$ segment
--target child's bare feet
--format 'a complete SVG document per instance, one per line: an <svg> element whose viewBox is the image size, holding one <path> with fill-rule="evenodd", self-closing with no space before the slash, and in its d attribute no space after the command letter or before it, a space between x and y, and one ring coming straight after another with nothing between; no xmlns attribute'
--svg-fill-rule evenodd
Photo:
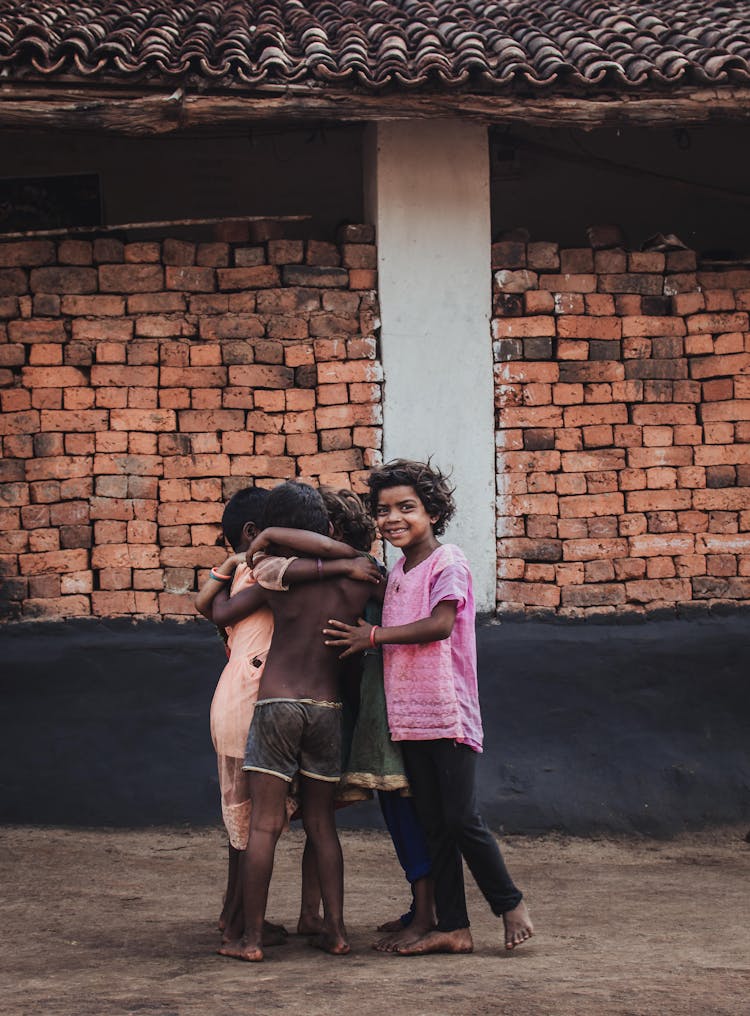
<svg viewBox="0 0 750 1016"><path fill-rule="evenodd" d="M265 947L287 944L288 932L282 924L274 924L264 920L262 934L262 942ZM242 938L244 930L244 917L241 911L239 914L232 915L224 930L222 938L222 945L236 942Z"/></svg>
<svg viewBox="0 0 750 1016"><path fill-rule="evenodd" d="M393 920L384 922L375 929L379 932L388 933L388 934L401 932L408 926L400 918Z"/></svg>
<svg viewBox="0 0 750 1016"><path fill-rule="evenodd" d="M305 914L300 914L297 929L297 934L302 935L317 935L325 932L325 926L323 918L319 915Z"/></svg>
<svg viewBox="0 0 750 1016"><path fill-rule="evenodd" d="M398 952L401 948L413 945L434 928L434 921L426 924L415 920L406 926L400 923L400 929L388 934L374 942L372 948L381 952Z"/></svg>
<svg viewBox="0 0 750 1016"><path fill-rule="evenodd" d="M393 951L397 955L421 955L433 953L443 953L460 954L473 952L473 941L469 927L447 932L434 930L427 932L410 945L404 945Z"/></svg>
<svg viewBox="0 0 750 1016"><path fill-rule="evenodd" d="M533 936L534 930L526 904L523 900L514 909L503 914L503 920L505 928L505 946L507 950L512 950Z"/></svg>
<svg viewBox="0 0 750 1016"><path fill-rule="evenodd" d="M309 944L330 954L340 956L349 954L350 950L350 946L348 942L344 931L332 931L326 930L321 933L310 938Z"/></svg>
<svg viewBox="0 0 750 1016"><path fill-rule="evenodd" d="M261 944L257 942L250 942L244 939L240 939L235 941L225 943L217 950L219 954L228 957L249 962L261 962L265 958Z"/></svg>

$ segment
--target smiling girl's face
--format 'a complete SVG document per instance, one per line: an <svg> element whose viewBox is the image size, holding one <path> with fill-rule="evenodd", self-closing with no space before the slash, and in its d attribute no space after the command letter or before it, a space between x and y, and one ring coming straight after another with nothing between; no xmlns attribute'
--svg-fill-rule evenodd
<svg viewBox="0 0 750 1016"><path fill-rule="evenodd" d="M405 552L420 547L436 543L432 528L438 517L429 515L413 487L404 485L385 488L379 491L376 520L381 535L389 543Z"/></svg>

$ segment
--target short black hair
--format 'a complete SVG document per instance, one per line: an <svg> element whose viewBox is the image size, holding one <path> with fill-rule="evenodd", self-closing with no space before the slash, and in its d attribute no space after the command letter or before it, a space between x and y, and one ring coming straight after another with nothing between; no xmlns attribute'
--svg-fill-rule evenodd
<svg viewBox="0 0 750 1016"><path fill-rule="evenodd" d="M355 549L365 552L369 551L376 535L376 527L361 498L352 490L345 488L321 487L320 491L336 536Z"/></svg>
<svg viewBox="0 0 750 1016"><path fill-rule="evenodd" d="M432 527L435 536L441 536L445 531L446 526L455 513L456 507L452 496L455 489L450 484L446 476L428 460L426 463L403 459L395 459L372 471L368 478L370 508L373 515L377 514L379 494L382 490L398 486L407 486L412 487L429 515L438 517Z"/></svg>
<svg viewBox="0 0 750 1016"><path fill-rule="evenodd" d="M271 526L306 530L325 535L329 534L329 520L327 511L321 495L316 489L307 484L295 481L287 481L270 490L263 515L263 529Z"/></svg>
<svg viewBox="0 0 750 1016"><path fill-rule="evenodd" d="M262 518L265 505L270 493L262 488L250 486L236 492L227 503L224 509L221 523L224 536L234 550L238 551L242 538L242 532L245 525L250 522L260 529L262 525Z"/></svg>

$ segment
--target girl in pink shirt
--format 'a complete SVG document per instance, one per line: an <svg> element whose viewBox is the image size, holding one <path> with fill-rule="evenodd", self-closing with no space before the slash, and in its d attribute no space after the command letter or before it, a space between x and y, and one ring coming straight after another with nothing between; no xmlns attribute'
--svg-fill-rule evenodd
<svg viewBox="0 0 750 1016"><path fill-rule="evenodd" d="M430 847L438 927L402 940L395 951L404 955L438 952L465 953L473 950L465 897L462 857L466 862L493 912L504 919L506 948L512 949L532 936L533 928L522 895L510 877L497 844L478 812L475 785L475 764L483 739L477 687L475 615L471 575L466 559L458 546L438 542L455 510L452 491L444 476L429 464L397 459L369 474L371 508L383 539L404 552L388 578L383 611L383 627L360 621L354 626L331 620L325 631L329 645L341 646L344 656L382 644L389 728L394 741L400 741L416 807Z"/></svg>

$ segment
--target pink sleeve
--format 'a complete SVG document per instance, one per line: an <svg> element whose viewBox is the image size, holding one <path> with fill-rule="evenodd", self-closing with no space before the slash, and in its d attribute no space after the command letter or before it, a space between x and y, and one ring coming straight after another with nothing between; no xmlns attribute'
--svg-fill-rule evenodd
<svg viewBox="0 0 750 1016"><path fill-rule="evenodd" d="M272 556L259 551L253 556L252 572L254 579L262 588L274 591L288 591L289 586L284 584L284 576L291 563L298 559L294 557L288 557Z"/></svg>
<svg viewBox="0 0 750 1016"><path fill-rule="evenodd" d="M431 576L429 606L431 612L441 601L456 601L460 609L466 604L469 587L470 577L467 567L460 563L455 562L447 564L442 570Z"/></svg>

